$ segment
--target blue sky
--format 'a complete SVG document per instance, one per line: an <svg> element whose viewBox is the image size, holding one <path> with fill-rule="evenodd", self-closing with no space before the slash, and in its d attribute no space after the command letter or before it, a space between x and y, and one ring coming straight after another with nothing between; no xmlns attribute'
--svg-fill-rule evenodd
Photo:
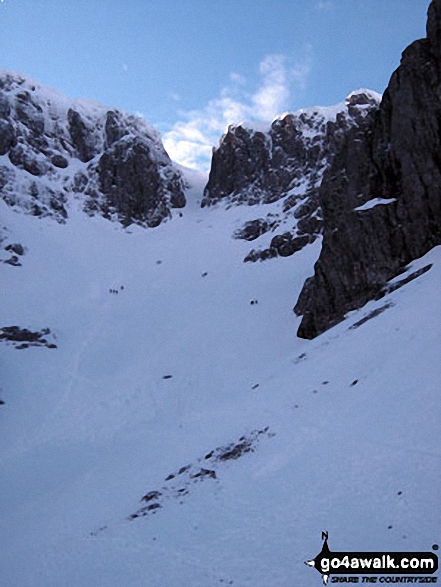
<svg viewBox="0 0 441 587"><path fill-rule="evenodd" d="M19 71L74 98L87 97L128 111L142 113L148 121L160 129L171 157L190 166L208 167L212 144L216 145L227 124L245 119L270 120L282 112L314 105L329 105L339 102L354 89L365 87L382 92L399 61L402 50L412 41L425 35L426 12L430 0L64 0L0 0L0 67Z"/></svg>

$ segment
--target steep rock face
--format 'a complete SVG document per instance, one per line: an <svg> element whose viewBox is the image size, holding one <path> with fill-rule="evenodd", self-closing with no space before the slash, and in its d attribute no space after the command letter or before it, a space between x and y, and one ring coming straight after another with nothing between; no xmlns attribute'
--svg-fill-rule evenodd
<svg viewBox="0 0 441 587"><path fill-rule="evenodd" d="M214 151L208 183L204 191L202 207L223 201L226 205L243 204L253 205L262 204L268 205L269 211L266 218L259 218L236 232L235 237L249 239L250 231L258 237L268 231L279 231L263 249L251 251L245 260L253 261L292 254L316 238L321 233L322 220L318 197L318 192L324 174L331 164L346 136L363 137L370 127L381 98L377 93L366 90L359 90L349 95L345 102L329 108L318 107L289 114L275 120L266 132L246 124L231 126L221 140L219 148ZM254 233L251 226L260 227Z"/></svg>
<svg viewBox="0 0 441 587"><path fill-rule="evenodd" d="M223 199L235 203L246 203L251 205L259 203L271 203L287 195L289 191L301 185L311 188L318 186L324 171L328 167L339 142L351 127L366 127L366 116L379 105L380 95L366 90L360 90L350 95L345 102L329 108L318 107L300 111L275 120L269 129L265 130L253 128L253 123L243 123L237 126L230 126L227 132L222 138L218 149L214 150L208 184L204 191L203 206L215 203Z"/></svg>
<svg viewBox="0 0 441 587"><path fill-rule="evenodd" d="M427 38L415 42L404 51L400 66L392 76L378 112L363 138L351 132L346 135L330 168L326 172L318 195L324 219L324 237L321 255L316 264L314 276L306 282L295 308L295 312L304 316L297 335L307 338L313 338L343 318L348 311L360 307L379 292L387 281L399 272L404 265L421 256L441 240L441 0L432 0L428 15Z"/></svg>
<svg viewBox="0 0 441 587"><path fill-rule="evenodd" d="M70 108L67 114L69 134L72 142L72 145L75 149L75 153L82 162L86 163L94 157L95 145L98 138L93 136L93 128L86 123L78 112Z"/></svg>
<svg viewBox="0 0 441 587"><path fill-rule="evenodd" d="M88 214L98 213L126 224L136 223L145 226L156 226L171 214L171 208L185 206L184 186L180 173L173 165L162 145L159 134L142 119L83 100L74 102L52 90L47 89L21 75L1 70L0 75L0 195L8 205L15 206L37 216L52 216L59 221L64 221L68 216L67 205L70 198L79 199Z"/></svg>
<svg viewBox="0 0 441 587"><path fill-rule="evenodd" d="M104 195L102 208L107 214L116 211L123 224L130 224L134 216L140 222L152 227L158 225L167 215L170 207L185 207L185 198L182 192L179 176L175 172L165 169L161 170L152 156L148 143L137 138L128 137L120 139L112 144L99 159L97 168L100 192Z"/></svg>

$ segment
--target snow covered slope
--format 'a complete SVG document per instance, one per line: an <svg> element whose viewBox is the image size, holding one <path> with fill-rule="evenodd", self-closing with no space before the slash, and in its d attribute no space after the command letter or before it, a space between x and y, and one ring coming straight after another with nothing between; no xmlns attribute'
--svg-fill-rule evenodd
<svg viewBox="0 0 441 587"><path fill-rule="evenodd" d="M17 349L26 342L0 340L1 399L0 412L0 542L2 546L1 585L7 587L205 587L209 586L264 587L318 586L321 578L303 563L319 551L321 532L328 529L334 550L429 550L439 539L441 524L439 363L441 334L437 321L441 275L441 250L437 247L409 268L409 273L434 265L411 281L348 316L346 320L312 341L295 338L299 320L291 308L320 251L320 239L287 259L276 258L270 263L242 263L249 244L230 236L264 206L199 209L202 185L186 194L188 203L182 216L151 230L108 222L99 216L87 217L76 200L68 204L69 221L65 224L17 213L1 201L1 215L12 240L28 247L21 267L0 264L1 297L0 328L15 326L45 335L49 344Z"/></svg>

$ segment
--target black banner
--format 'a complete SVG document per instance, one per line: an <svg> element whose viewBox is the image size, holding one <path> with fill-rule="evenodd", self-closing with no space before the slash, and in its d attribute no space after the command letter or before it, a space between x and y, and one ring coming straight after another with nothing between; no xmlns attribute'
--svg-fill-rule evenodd
<svg viewBox="0 0 441 587"><path fill-rule="evenodd" d="M323 536L324 540L322 551L313 559L306 562L309 566L313 567L323 575L325 583L330 575L360 575L375 574L386 575L390 574L397 575L425 575L432 574L438 570L438 556L432 552L351 552L347 551L339 552L330 552L327 540L328 536L325 532Z"/></svg>

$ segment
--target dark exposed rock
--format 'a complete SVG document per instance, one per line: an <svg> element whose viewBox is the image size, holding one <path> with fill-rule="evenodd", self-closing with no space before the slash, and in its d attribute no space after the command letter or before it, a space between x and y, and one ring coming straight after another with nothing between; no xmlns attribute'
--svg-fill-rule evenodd
<svg viewBox="0 0 441 587"><path fill-rule="evenodd" d="M66 158L59 154L55 154L51 159L52 164L56 167L63 169L67 168L68 166L68 162Z"/></svg>
<svg viewBox="0 0 441 587"><path fill-rule="evenodd" d="M21 266L21 264L18 257L15 255L4 261L4 263L14 266Z"/></svg>
<svg viewBox="0 0 441 587"><path fill-rule="evenodd" d="M354 127L344 138L331 167L325 174L319 193L324 222L324 237L321 255L315 266L314 277L306 282L295 308L296 313L304 315L297 335L306 338L313 338L342 319L347 312L360 307L379 293L386 282L399 272L402 267L422 255L441 242L441 66L441 0L432 0L428 15L427 38L414 42L403 53L400 66L392 76L377 116L368 118L369 125L362 134ZM389 202L358 210L362 204L380 197Z"/></svg>
<svg viewBox="0 0 441 587"><path fill-rule="evenodd" d="M232 447L225 450L220 454L218 458L222 461L227 460L236 459L242 456L243 454L252 450L252 445L249 441L245 441L238 443Z"/></svg>
<svg viewBox="0 0 441 587"><path fill-rule="evenodd" d="M81 172L77 172L74 177L74 179L72 189L73 192L82 192L85 190L88 183L88 178L85 174Z"/></svg>
<svg viewBox="0 0 441 587"><path fill-rule="evenodd" d="M287 232L280 235L276 235L271 241L269 248L260 250L252 249L249 254L245 257L244 262L251 262L262 261L279 256L286 257L291 256L315 240L315 236L311 235L306 235L294 236L291 232Z"/></svg>
<svg viewBox="0 0 441 587"><path fill-rule="evenodd" d="M18 144L9 150L9 158L12 164L25 170L32 175L36 176L40 176L44 174L47 168L44 161L42 159L38 159L36 154L32 150L27 148L22 144Z"/></svg>
<svg viewBox="0 0 441 587"><path fill-rule="evenodd" d="M16 138L14 128L11 123L6 120L0 119L0 156L6 154L12 146L14 146Z"/></svg>
<svg viewBox="0 0 441 587"><path fill-rule="evenodd" d="M69 126L69 131L72 143L78 154L80 160L86 162L90 161L93 157L95 153L94 147L94 143L92 135L92 130L86 124L79 113L73 109L69 109L67 115Z"/></svg>
<svg viewBox="0 0 441 587"><path fill-rule="evenodd" d="M126 226L134 222L138 222L151 227L159 225L169 214L168 200L172 206L182 207L185 203L185 199L182 189L182 181L177 173L164 182L157 162L152 155L149 145L137 137L133 139L123 139L117 142L102 155L98 163L99 188L104 197L103 210L116 212L121 222ZM174 198L167 199L173 192Z"/></svg>
<svg viewBox="0 0 441 587"><path fill-rule="evenodd" d="M14 173L11 169L6 166L1 165L0 168L0 190L1 190L6 186L9 184L12 184L15 177Z"/></svg>
<svg viewBox="0 0 441 587"><path fill-rule="evenodd" d="M376 317L381 314L389 308L393 306L393 304L392 303L388 303L370 312L369 314L358 321L351 326L350 329L356 329L358 328L370 320Z"/></svg>
<svg viewBox="0 0 441 587"><path fill-rule="evenodd" d="M148 491L140 500L149 504L142 507L128 517L129 521L154 514L161 508L165 507L168 501L177 499L179 503L183 503L182 499L189 494L196 484L204 483L211 480L218 480L218 470L229 461L234 461L248 453L252 453L262 437L272 438L275 434L269 431L269 426L259 430L255 430L245 435L240 437L238 441L231 443L226 446L218 447L191 463L180 468L178 473L171 473L166 477L167 485L159 490Z"/></svg>
<svg viewBox="0 0 441 587"><path fill-rule="evenodd" d="M11 106L7 97L3 92L0 92L0 119L6 119L10 116L11 110Z"/></svg>
<svg viewBox="0 0 441 587"><path fill-rule="evenodd" d="M262 261L277 257L277 253L276 249L272 248L261 250L252 249L244 259L244 262L251 262Z"/></svg>
<svg viewBox="0 0 441 587"><path fill-rule="evenodd" d="M217 479L216 472L212 470L201 468L198 472L191 476L194 479L205 477L208 477L213 479Z"/></svg>
<svg viewBox="0 0 441 587"><path fill-rule="evenodd" d="M123 122L120 115L117 111L108 111L106 117L105 131L106 139L106 145L110 146L129 133Z"/></svg>
<svg viewBox="0 0 441 587"><path fill-rule="evenodd" d="M30 346L45 346L48 348L56 348L55 344L49 342L45 337L51 334L50 329L46 328L42 329L41 331L33 332L25 328L21 328L17 326L9 326L7 327L0 328L0 340L11 342L16 348L21 349L27 348ZM20 345L16 343L25 343Z"/></svg>
<svg viewBox="0 0 441 587"><path fill-rule="evenodd" d="M152 511L158 509L162 507L159 503L154 503L147 506L144 508L142 508L144 512L145 511Z"/></svg>
<svg viewBox="0 0 441 587"><path fill-rule="evenodd" d="M318 197L310 197L303 202L300 206L298 206L294 212L294 218L299 219L308 218L317 210L318 204Z"/></svg>
<svg viewBox="0 0 441 587"><path fill-rule="evenodd" d="M161 492L157 491L152 491L143 496L142 501L147 502L157 499L162 495Z"/></svg>
<svg viewBox="0 0 441 587"><path fill-rule="evenodd" d="M350 95L347 100L348 107L353 107L357 105L374 105L377 103L368 92L360 91Z"/></svg>
<svg viewBox="0 0 441 587"><path fill-rule="evenodd" d="M166 188L169 192L170 203L173 208L181 208L185 207L186 203L185 195L182 190L182 183L177 174L166 184ZM181 218L182 216L181 212L180 214Z"/></svg>
<svg viewBox="0 0 441 587"><path fill-rule="evenodd" d="M222 140L220 148L213 152L209 180L204 192L204 197L202 201L202 206L210 204L226 196L240 195L242 190L247 190L247 204L257 203L263 199L264 195L263 191L264 187L263 177L269 172L270 164L270 155L265 134L258 132L252 133L238 125L238 127L229 127L228 131Z"/></svg>
<svg viewBox="0 0 441 587"><path fill-rule="evenodd" d="M64 198L63 194L58 194L57 196L53 195L49 201L49 205L51 209L58 213L61 218L67 218L67 212L64 206Z"/></svg>
<svg viewBox="0 0 441 587"><path fill-rule="evenodd" d="M24 253L24 248L21 244L17 243L13 243L15 244L10 244L5 247L5 250L14 252L17 255L22 256Z"/></svg>
<svg viewBox="0 0 441 587"><path fill-rule="evenodd" d="M316 215L313 216L302 218L298 221L297 226L297 232L302 235L305 234L305 235L316 236L320 234L322 229L323 223L322 219Z"/></svg>
<svg viewBox="0 0 441 587"><path fill-rule="evenodd" d="M15 111L18 119L34 133L40 136L44 131L44 120L41 107L33 101L29 92L23 91L16 95Z"/></svg>
<svg viewBox="0 0 441 587"><path fill-rule="evenodd" d="M275 249L278 255L285 257L293 255L296 252L300 250L309 243L309 239L306 235L295 238L291 233L288 232L281 235L277 235L273 238L271 242L270 247Z"/></svg>
<svg viewBox="0 0 441 587"><path fill-rule="evenodd" d="M424 267L412 273L406 277L400 280L394 281L396 282L386 284L375 297L376 300L380 299L386 295L393 292L414 280L424 274L432 268L433 264L429 264Z"/></svg>
<svg viewBox="0 0 441 587"><path fill-rule="evenodd" d="M9 154L9 159L12 164L18 167L23 167L25 152L24 146L22 145L17 145Z"/></svg>
<svg viewBox="0 0 441 587"><path fill-rule="evenodd" d="M33 204L35 205L32 208L32 212L31 210L32 215L38 217L43 215L43 211L41 207L37 204Z"/></svg>
<svg viewBox="0 0 441 587"><path fill-rule="evenodd" d="M260 236L265 233L270 229L270 225L267 220L263 219L257 219L252 221L245 223L245 225L234 233L234 237L238 239L243 239L249 241L255 240Z"/></svg>

